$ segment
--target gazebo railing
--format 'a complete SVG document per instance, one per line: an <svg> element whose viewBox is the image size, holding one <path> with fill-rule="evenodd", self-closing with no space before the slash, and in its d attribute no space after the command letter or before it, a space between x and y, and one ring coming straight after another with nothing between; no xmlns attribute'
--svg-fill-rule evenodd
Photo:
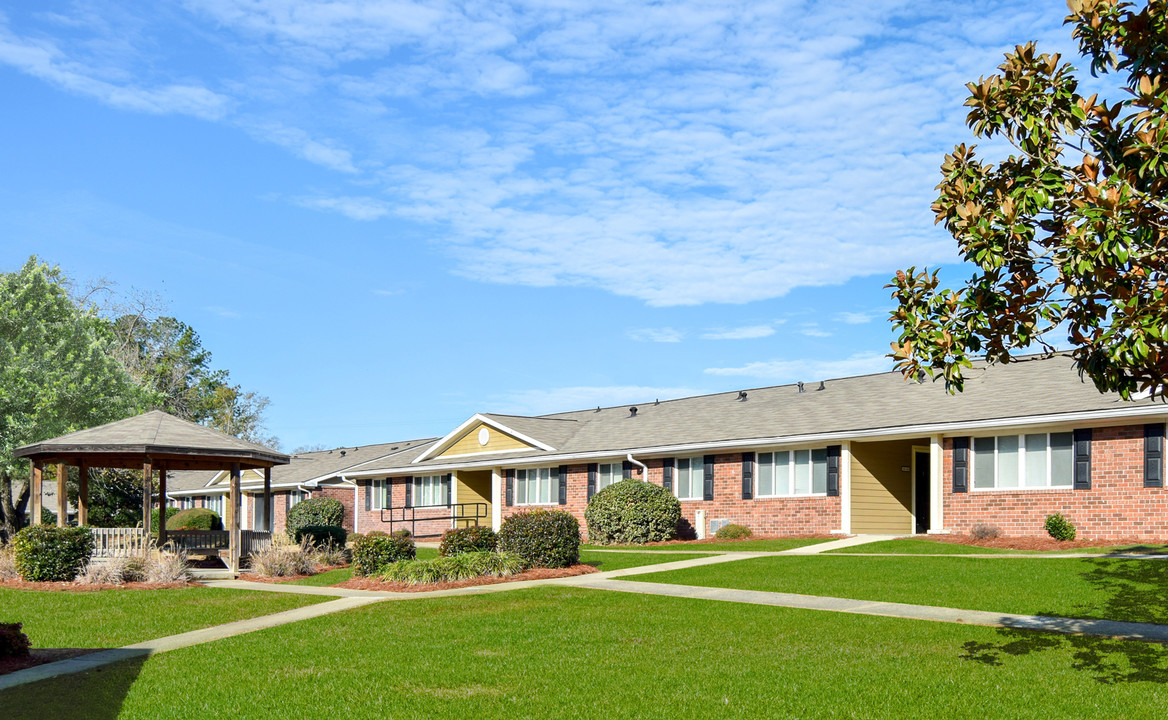
<svg viewBox="0 0 1168 720"><path fill-rule="evenodd" d="M115 528L93 527L91 531L94 539L94 558L131 557L145 555L149 549L153 547L153 540L143 528Z"/></svg>
<svg viewBox="0 0 1168 720"><path fill-rule="evenodd" d="M246 559L254 552L270 548L272 544L272 533L265 531L242 530L240 542L240 557Z"/></svg>

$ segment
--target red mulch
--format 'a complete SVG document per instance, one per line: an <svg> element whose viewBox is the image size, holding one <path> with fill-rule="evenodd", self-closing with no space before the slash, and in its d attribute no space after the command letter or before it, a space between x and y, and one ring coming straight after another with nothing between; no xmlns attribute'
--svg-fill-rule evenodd
<svg viewBox="0 0 1168 720"><path fill-rule="evenodd" d="M363 577L355 577L332 587L387 592L425 592L513 582L569 577L599 572L595 566L579 564L567 568L553 569L533 569L514 575L502 577L493 577L487 576L457 581L414 585L398 582L384 582L375 578Z"/></svg>
<svg viewBox="0 0 1168 720"><path fill-rule="evenodd" d="M147 590L168 589L188 587L201 587L196 582L156 583L134 582L120 585L104 584L82 584L71 582L28 582L21 580L9 580L0 582L0 587L16 589L69 592L89 592L107 590Z"/></svg>
<svg viewBox="0 0 1168 720"><path fill-rule="evenodd" d="M1084 549L1122 545L1148 543L1147 539L1112 539L1086 538L1069 541L1058 541L1048 537L1035 536L1031 537L1002 537L991 539L979 540L967 535L953 534L955 535L938 535L921 538L939 542L989 548L1034 551Z"/></svg>
<svg viewBox="0 0 1168 720"><path fill-rule="evenodd" d="M31 649L29 655L21 657L0 658L0 675L39 665L80 656L102 650L101 648L56 648L52 649Z"/></svg>
<svg viewBox="0 0 1168 720"><path fill-rule="evenodd" d="M837 540L847 536L835 534L803 534L799 535L754 535L745 538L723 539L712 537L699 540L687 540L683 539L645 543L644 546L668 546L677 545L681 546L698 545L714 543L728 543L763 540L808 539L822 539ZM621 549L625 546L613 546L613 549Z"/></svg>
<svg viewBox="0 0 1168 720"><path fill-rule="evenodd" d="M253 582L276 583L289 582L304 579L319 574L330 571L350 567L346 564L332 566L323 566L314 574L274 577L267 576L251 573L241 573L238 579Z"/></svg>

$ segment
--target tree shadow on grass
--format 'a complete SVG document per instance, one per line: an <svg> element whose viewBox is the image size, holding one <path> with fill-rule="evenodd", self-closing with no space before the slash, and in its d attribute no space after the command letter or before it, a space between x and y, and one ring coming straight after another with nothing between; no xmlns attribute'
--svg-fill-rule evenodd
<svg viewBox="0 0 1168 720"><path fill-rule="evenodd" d="M983 643L971 641L964 644L961 659L993 666L1002 666L1006 659L1049 650L1065 650L1070 652L1072 669L1092 673L1095 680L1102 684L1145 682L1168 683L1168 647L1158 643L1078 635L1070 636L1031 630L1004 628L999 630L1001 642ZM1114 560L1103 558L1089 561L1090 569L1081 574L1100 599L1071 614L1079 618L1144 623L1168 624L1168 560ZM1039 614L1055 618L1066 613L1044 612Z"/></svg>
<svg viewBox="0 0 1168 720"><path fill-rule="evenodd" d="M0 690L0 716L8 720L58 720L64 718L71 720L112 720L119 715L126 697L147 659L143 653L121 661L82 672L60 676L28 684Z"/></svg>

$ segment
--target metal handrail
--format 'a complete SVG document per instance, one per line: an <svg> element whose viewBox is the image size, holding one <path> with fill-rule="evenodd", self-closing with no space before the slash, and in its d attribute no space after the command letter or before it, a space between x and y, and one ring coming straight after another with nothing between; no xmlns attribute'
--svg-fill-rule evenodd
<svg viewBox="0 0 1168 720"><path fill-rule="evenodd" d="M488 516L488 504L484 502L458 503L447 505L407 506L393 506L381 509L381 523L388 523L390 532L395 531L395 525L399 526L408 524L412 537L439 537L441 533L418 534L416 528L418 522L450 521L452 528L480 526ZM449 509L451 513L444 515L427 515L423 517L417 517L417 510L434 510L437 509ZM467 510L473 508L473 514Z"/></svg>

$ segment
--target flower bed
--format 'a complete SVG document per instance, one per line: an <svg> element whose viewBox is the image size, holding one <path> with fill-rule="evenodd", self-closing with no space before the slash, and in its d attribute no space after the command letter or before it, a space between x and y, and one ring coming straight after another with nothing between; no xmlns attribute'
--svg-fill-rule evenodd
<svg viewBox="0 0 1168 720"><path fill-rule="evenodd" d="M956 544L977 547L1026 551L1043 551L1085 549L1117 546L1122 545L1160 544L1141 539L1090 539L1084 538L1071 541L1059 541L1047 536L1036 536L1002 537L983 539L977 539L967 534L952 534L950 535L936 535L920 538L943 543Z"/></svg>
<svg viewBox="0 0 1168 720"><path fill-rule="evenodd" d="M198 583L190 581L182 582L162 583L132 582L120 584L94 584L90 583L38 581L9 580L0 582L0 587L27 590L70 592L89 592L109 590L152 590L191 587L201 587Z"/></svg>

